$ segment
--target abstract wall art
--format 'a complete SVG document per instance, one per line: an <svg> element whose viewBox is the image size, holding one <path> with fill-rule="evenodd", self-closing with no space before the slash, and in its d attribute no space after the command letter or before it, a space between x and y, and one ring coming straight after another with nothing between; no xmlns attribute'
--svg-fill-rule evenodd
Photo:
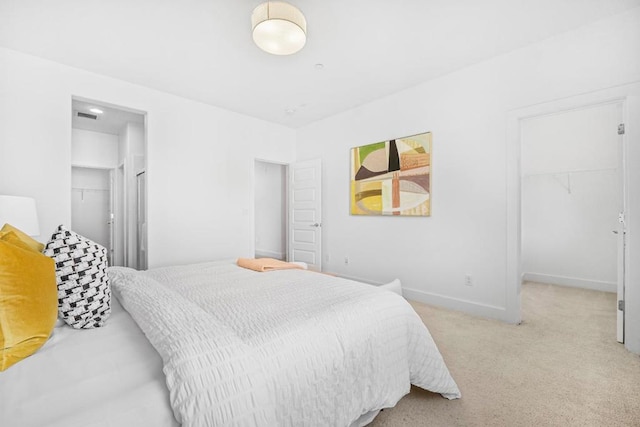
<svg viewBox="0 0 640 427"><path fill-rule="evenodd" d="M357 215L431 216L431 151L432 139L431 132L356 147L351 149L351 214Z"/></svg>

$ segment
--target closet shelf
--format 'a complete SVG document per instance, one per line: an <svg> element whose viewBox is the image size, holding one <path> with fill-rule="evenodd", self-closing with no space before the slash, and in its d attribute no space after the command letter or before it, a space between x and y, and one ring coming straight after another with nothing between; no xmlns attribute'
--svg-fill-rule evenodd
<svg viewBox="0 0 640 427"><path fill-rule="evenodd" d="M107 192L110 190L106 189L102 189L84 188L72 187L72 190L76 191L80 191L99 192Z"/></svg>

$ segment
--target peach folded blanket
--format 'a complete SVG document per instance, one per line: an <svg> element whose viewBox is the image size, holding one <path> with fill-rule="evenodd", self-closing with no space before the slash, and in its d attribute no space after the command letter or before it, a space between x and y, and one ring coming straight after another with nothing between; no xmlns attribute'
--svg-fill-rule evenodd
<svg viewBox="0 0 640 427"><path fill-rule="evenodd" d="M265 272L274 270L295 269L302 269L302 267L298 265L271 258L262 258L254 259L240 258L236 261L238 266L260 272Z"/></svg>

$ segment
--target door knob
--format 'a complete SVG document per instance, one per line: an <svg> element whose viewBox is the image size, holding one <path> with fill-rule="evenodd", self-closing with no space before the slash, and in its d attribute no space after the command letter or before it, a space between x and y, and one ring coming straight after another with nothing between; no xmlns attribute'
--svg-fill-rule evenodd
<svg viewBox="0 0 640 427"><path fill-rule="evenodd" d="M310 227L316 227L316 228L321 226L321 224L317 223L313 223L315 224L310 224Z"/></svg>

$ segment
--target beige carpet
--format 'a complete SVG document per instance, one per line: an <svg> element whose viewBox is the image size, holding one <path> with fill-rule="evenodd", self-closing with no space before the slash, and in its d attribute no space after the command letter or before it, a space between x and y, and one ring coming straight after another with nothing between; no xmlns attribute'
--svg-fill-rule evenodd
<svg viewBox="0 0 640 427"><path fill-rule="evenodd" d="M523 320L522 325L508 325L418 303L411 303L429 328L448 366L462 393L462 400L450 401L415 387L393 408L384 410L371 425L376 427L389 426L640 426L640 357L630 353L615 341L615 294L533 283L526 283L522 288Z"/></svg>

